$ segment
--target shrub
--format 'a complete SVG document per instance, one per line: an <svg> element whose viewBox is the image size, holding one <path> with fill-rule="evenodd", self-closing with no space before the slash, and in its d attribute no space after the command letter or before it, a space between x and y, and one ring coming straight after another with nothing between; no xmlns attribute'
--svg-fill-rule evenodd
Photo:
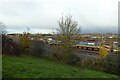
<svg viewBox="0 0 120 80"><path fill-rule="evenodd" d="M79 56L74 54L70 54L67 56L66 63L72 65L77 65L81 62L81 58L79 57L77 57Z"/></svg>
<svg viewBox="0 0 120 80"><path fill-rule="evenodd" d="M6 37L3 42L4 42L2 49L3 50L3 54L14 55L19 56L20 54L20 49L19 45L15 42L11 41L13 40L11 39L7 37Z"/></svg>
<svg viewBox="0 0 120 80"><path fill-rule="evenodd" d="M82 60L80 64L81 67L86 68L93 68L94 62L94 60L90 59L85 59L87 60Z"/></svg>
<svg viewBox="0 0 120 80"><path fill-rule="evenodd" d="M23 53L26 52L24 53L28 52L29 48L31 44L31 42L29 38L29 33L25 33L21 36L20 41L21 50Z"/></svg>
<svg viewBox="0 0 120 80"><path fill-rule="evenodd" d="M45 48L45 43L41 41L33 41L30 47L30 53L34 56L41 57L39 56L44 56L48 54L49 54L49 50L46 50L50 48L46 47Z"/></svg>
<svg viewBox="0 0 120 80"><path fill-rule="evenodd" d="M105 70L105 66L106 62L105 63L105 58L98 58L94 60L93 69L103 71Z"/></svg>
<svg viewBox="0 0 120 80"><path fill-rule="evenodd" d="M64 58L65 56L65 54L63 54L63 48L60 47L62 46L52 46L51 56L50 54L51 58L52 58L57 61L61 62L65 62Z"/></svg>
<svg viewBox="0 0 120 80"><path fill-rule="evenodd" d="M100 46L99 55L102 57L106 57L108 54L108 50L102 46L101 48Z"/></svg>
<svg viewBox="0 0 120 80"><path fill-rule="evenodd" d="M110 54L104 58L99 58L93 61L93 65L91 61L87 60L82 63L82 66L85 67L97 70L107 72L108 73L120 75L120 58L119 60L120 54Z"/></svg>
<svg viewBox="0 0 120 80"><path fill-rule="evenodd" d="M105 69L106 67L105 71L111 73L115 74L120 75L120 61L119 57L120 59L120 54L110 54L112 55L108 55L106 58L106 65Z"/></svg>
<svg viewBox="0 0 120 80"><path fill-rule="evenodd" d="M71 48L70 50L70 48L63 45L58 45L60 46L56 45L56 46L52 46L52 50L51 54L52 58L53 58L58 61L65 63L68 57L66 57L72 53L71 49L72 50Z"/></svg>

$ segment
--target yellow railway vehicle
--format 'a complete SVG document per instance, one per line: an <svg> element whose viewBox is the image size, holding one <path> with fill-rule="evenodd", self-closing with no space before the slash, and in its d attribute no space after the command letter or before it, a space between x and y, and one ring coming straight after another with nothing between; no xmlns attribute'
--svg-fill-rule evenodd
<svg viewBox="0 0 120 80"><path fill-rule="evenodd" d="M72 46L76 49L79 49L92 52L99 53L100 48L103 47L107 49L109 54L110 48L111 47L101 46L97 46L85 45L81 44L77 44ZM61 45L63 43L54 42L52 43L49 44L51 45Z"/></svg>
<svg viewBox="0 0 120 80"><path fill-rule="evenodd" d="M91 46L78 44L77 45L73 45L74 48L86 50L93 51L99 51L100 46Z"/></svg>
<svg viewBox="0 0 120 80"><path fill-rule="evenodd" d="M107 49L108 53L110 52L110 47L102 46L93 46L85 45L77 44L72 46L75 47L73 48L84 50L88 51L93 52L99 53L100 48L103 47Z"/></svg>

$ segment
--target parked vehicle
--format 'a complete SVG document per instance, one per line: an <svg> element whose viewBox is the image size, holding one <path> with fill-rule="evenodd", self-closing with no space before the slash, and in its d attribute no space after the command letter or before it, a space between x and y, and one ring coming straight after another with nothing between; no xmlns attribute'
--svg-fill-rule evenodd
<svg viewBox="0 0 120 80"><path fill-rule="evenodd" d="M50 45L57 45L61 44L61 41L55 40L49 40L48 43Z"/></svg>
<svg viewBox="0 0 120 80"><path fill-rule="evenodd" d="M120 48L115 48L117 49L113 49L113 52L116 54L120 54Z"/></svg>

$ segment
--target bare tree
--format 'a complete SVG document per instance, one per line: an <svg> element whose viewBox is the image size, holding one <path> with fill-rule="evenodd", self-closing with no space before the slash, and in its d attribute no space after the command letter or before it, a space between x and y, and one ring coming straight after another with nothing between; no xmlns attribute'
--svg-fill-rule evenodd
<svg viewBox="0 0 120 80"><path fill-rule="evenodd" d="M78 36L80 32L80 27L78 27L78 22L74 20L73 21L72 15L68 14L68 15L64 17L62 16L58 22L59 26L60 27L56 29L57 31L57 40L61 41L61 45L57 47L54 47L58 49L55 51L58 51L54 53L56 53L55 56L59 58L60 58L61 54L66 56L67 55L71 54L73 51L73 44L75 44L76 40L75 40ZM61 58L63 58L62 56Z"/></svg>
<svg viewBox="0 0 120 80"><path fill-rule="evenodd" d="M5 35L7 32L6 27L1 21L0 24L0 34L1 34Z"/></svg>
<svg viewBox="0 0 120 80"><path fill-rule="evenodd" d="M63 41L68 44L73 44L74 43L76 38L77 38L80 32L80 27L78 27L78 22L72 19L72 15L68 14L68 15L64 17L62 16L60 20L58 21L59 27L57 30L58 36L59 34L58 39Z"/></svg>
<svg viewBox="0 0 120 80"><path fill-rule="evenodd" d="M59 21L58 20L59 28L57 30L59 34L63 34L67 35L76 34L80 33L80 27L78 27L78 22L72 19L72 15L68 14L68 16L63 17L63 15Z"/></svg>
<svg viewBox="0 0 120 80"><path fill-rule="evenodd" d="M0 43L2 43L2 45L0 45L1 48L2 46L2 50L3 49L6 42L6 34L5 36L6 32L7 34L6 27L1 21L0 23Z"/></svg>

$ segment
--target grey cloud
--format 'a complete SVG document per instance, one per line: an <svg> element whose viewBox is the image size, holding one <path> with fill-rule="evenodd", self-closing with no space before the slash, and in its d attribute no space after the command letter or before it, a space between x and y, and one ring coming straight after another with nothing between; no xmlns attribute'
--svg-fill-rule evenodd
<svg viewBox="0 0 120 80"><path fill-rule="evenodd" d="M1 10L0 17L0 21L1 21L6 25L7 25L9 30L18 31L18 28L20 31L24 31L24 27L29 26L33 31L34 32L38 30L40 30L42 33L42 30L46 32L58 27L57 21L61 16L62 12L63 13L65 14L71 12L69 13L73 14L73 18L78 21L80 26L82 26L82 32L92 32L97 31L104 32L104 29L113 29L110 27L114 25L117 30L117 24L118 20L117 19L118 15L117 8L118 0L1 0L0 3L0 12ZM90 27L92 26L92 28L90 31ZM109 30L111 31L113 30ZM105 27L106 25L106 28ZM89 31L86 31L87 30Z"/></svg>

